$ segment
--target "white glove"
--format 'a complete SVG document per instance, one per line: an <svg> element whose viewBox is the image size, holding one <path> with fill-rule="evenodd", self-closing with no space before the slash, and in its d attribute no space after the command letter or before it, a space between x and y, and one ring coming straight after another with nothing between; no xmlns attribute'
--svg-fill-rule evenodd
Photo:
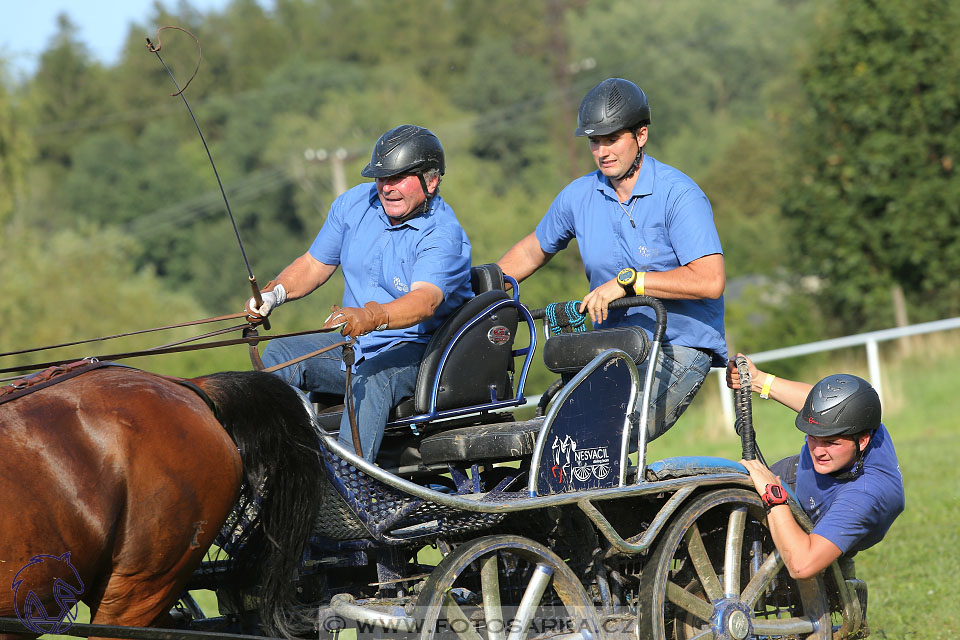
<svg viewBox="0 0 960 640"><path fill-rule="evenodd" d="M262 303L259 308L255 307L256 303L254 298L250 299L247 304L247 310L263 318L268 317L272 310L286 301L287 294L283 285L278 283L272 290L261 294Z"/></svg>

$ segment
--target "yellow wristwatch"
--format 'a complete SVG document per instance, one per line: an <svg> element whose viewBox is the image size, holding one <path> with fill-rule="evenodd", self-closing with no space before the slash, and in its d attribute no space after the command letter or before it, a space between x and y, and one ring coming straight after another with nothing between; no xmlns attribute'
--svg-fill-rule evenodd
<svg viewBox="0 0 960 640"><path fill-rule="evenodd" d="M624 290L627 296L631 296L636 295L634 286L637 280L638 275L635 269L628 267L619 271L617 277L617 281Z"/></svg>

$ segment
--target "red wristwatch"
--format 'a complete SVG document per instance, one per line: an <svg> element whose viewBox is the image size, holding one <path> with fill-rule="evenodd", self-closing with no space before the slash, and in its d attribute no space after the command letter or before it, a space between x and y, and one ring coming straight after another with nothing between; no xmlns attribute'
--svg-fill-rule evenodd
<svg viewBox="0 0 960 640"><path fill-rule="evenodd" d="M765 492L761 495L761 499L768 510L775 506L779 505L786 504L788 500L788 495L782 484L767 484L765 488Z"/></svg>

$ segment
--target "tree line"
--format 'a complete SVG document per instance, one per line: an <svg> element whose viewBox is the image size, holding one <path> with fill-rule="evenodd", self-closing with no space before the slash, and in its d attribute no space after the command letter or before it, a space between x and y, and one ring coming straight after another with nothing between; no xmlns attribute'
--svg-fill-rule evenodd
<svg viewBox="0 0 960 640"><path fill-rule="evenodd" d="M355 184L379 133L400 123L431 127L445 144L448 170L441 187L471 238L474 264L492 262L534 226L563 185L593 168L586 144L573 136L578 102L588 89L607 76L631 78L647 92L653 109L649 154L693 176L711 199L727 262L727 334L732 349L752 351L894 325L893 299L900 296L912 322L956 315L960 306L957 181L954 154L960 103L956 84L958 8L944 0L844 3L833 0L744 0L735 4L617 0L487 0L424 0L413 5L382 0L274 0L268 8L254 0L233 0L223 11L199 12L185 0L172 9L159 1L143 24L131 24L120 60L108 66L94 59L66 15L33 73L19 78L0 60L0 298L8 303L0 352L238 311L247 295L246 271L202 144L162 65L145 47L145 37L162 43L161 54L182 85L194 70L199 52L189 35L157 28L171 24L195 33L203 49L199 71L186 92L212 150L255 273L263 283L308 247L336 193L333 160L338 149L348 184ZM521 287L529 306L584 296L587 286L577 251L568 249ZM279 331L314 327L341 293L335 284L277 313ZM161 366L183 372L245 366L243 350L179 357Z"/></svg>

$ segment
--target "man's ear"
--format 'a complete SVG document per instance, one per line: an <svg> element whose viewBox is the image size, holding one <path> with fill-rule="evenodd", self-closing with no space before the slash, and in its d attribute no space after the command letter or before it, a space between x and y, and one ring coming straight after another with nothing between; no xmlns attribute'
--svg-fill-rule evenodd
<svg viewBox="0 0 960 640"><path fill-rule="evenodd" d="M440 178L439 174L435 174L431 179L427 181L427 189L430 194L435 194L439 184Z"/></svg>
<svg viewBox="0 0 960 640"><path fill-rule="evenodd" d="M859 448L860 451L864 451L868 445L870 441L871 437L871 432L867 431L867 432L860 436L858 440Z"/></svg>
<svg viewBox="0 0 960 640"><path fill-rule="evenodd" d="M646 125L644 125L637 130L636 137L638 145L641 149L644 148L648 140L648 129Z"/></svg>

